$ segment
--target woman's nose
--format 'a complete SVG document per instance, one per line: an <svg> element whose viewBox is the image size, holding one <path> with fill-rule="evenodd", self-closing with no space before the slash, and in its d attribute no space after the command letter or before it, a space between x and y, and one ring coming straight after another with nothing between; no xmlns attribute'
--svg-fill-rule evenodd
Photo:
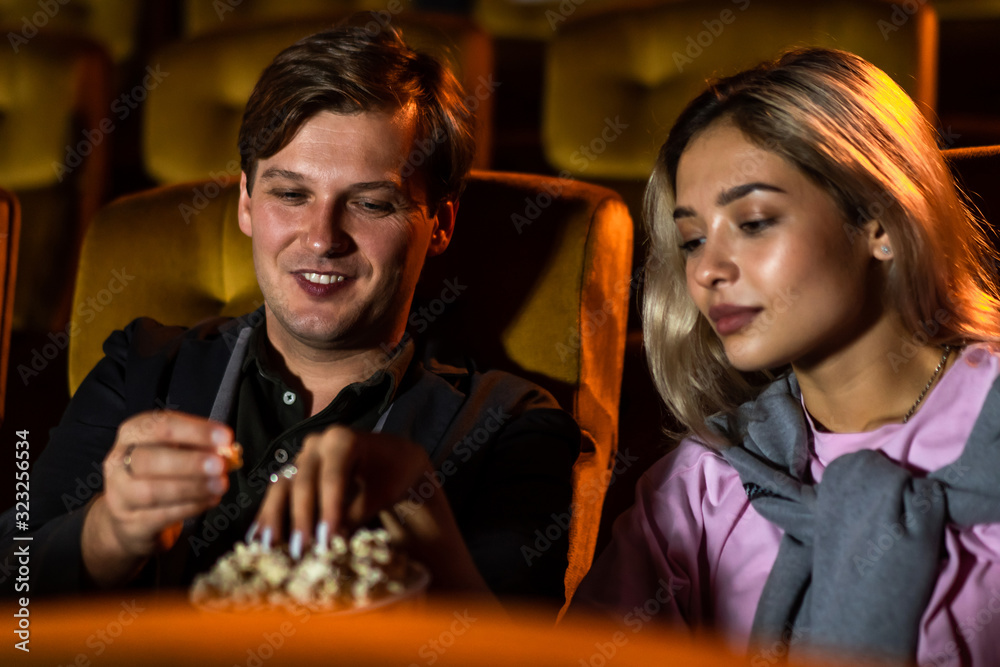
<svg viewBox="0 0 1000 667"><path fill-rule="evenodd" d="M706 239L701 248L693 260L696 264L693 269L693 277L700 286L707 288L712 288L724 283L734 281L739 273L738 266L729 243L721 239Z"/></svg>

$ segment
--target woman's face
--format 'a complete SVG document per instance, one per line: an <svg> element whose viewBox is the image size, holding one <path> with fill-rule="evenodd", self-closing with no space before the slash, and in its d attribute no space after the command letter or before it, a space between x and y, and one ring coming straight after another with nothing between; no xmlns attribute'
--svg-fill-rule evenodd
<svg viewBox="0 0 1000 667"><path fill-rule="evenodd" d="M722 341L729 361L735 368L746 371L774 368L789 363L814 363L856 339L872 322L871 313L882 311L871 234L849 223L831 197L793 165L750 142L731 122L722 119L695 136L682 155L678 164L675 218L686 259L686 279L689 294Z"/></svg>

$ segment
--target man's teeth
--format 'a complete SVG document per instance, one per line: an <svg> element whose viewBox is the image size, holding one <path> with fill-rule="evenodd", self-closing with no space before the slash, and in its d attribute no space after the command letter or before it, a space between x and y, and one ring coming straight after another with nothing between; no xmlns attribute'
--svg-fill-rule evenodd
<svg viewBox="0 0 1000 667"><path fill-rule="evenodd" d="M303 275L306 280L312 283L325 285L336 282L343 282L345 278L341 275L334 275L314 273L305 273Z"/></svg>

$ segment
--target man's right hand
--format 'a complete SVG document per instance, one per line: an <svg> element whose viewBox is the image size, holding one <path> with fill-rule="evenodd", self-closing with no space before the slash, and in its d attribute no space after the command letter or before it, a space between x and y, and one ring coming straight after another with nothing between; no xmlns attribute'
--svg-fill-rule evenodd
<svg viewBox="0 0 1000 667"><path fill-rule="evenodd" d="M104 489L91 505L85 519L81 540L83 562L91 579L99 586L120 585L132 579L153 554L170 548L178 538L185 518L196 516L219 503L228 486L225 456L234 448L233 432L227 425L179 412L153 411L134 416L120 425L115 442L103 463Z"/></svg>

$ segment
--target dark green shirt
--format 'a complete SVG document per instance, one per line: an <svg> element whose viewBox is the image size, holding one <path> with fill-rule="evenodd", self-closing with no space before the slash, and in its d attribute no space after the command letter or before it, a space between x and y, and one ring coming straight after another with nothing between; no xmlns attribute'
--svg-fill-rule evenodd
<svg viewBox="0 0 1000 667"><path fill-rule="evenodd" d="M267 341L263 323L254 328L248 343L248 352L243 364L234 424L236 440L244 449L244 460L261 462L261 466L276 467L270 463L275 460L280 465L296 456L306 435L319 432L334 424L343 424L362 431L371 431L392 402L401 379L413 356L412 341L393 351L393 357L386 356L386 365L364 381L348 385L323 410L308 418L304 402L296 391L287 385L279 375L272 357L274 353Z"/></svg>
<svg viewBox="0 0 1000 667"><path fill-rule="evenodd" d="M211 538L216 528L223 539L204 539L215 558L247 532L270 482L270 476L295 459L307 435L319 432L336 423L358 430L371 431L389 408L414 355L414 347L411 340L385 354L384 364L366 380L348 385L323 409L311 417L307 416L304 402L298 392L285 383L278 372L273 349L267 341L265 325L261 322L254 329L248 342L247 355L243 363L235 410L231 418L236 440L244 449L244 461L253 467L231 472L229 489L218 506L208 511L200 530L202 538Z"/></svg>

